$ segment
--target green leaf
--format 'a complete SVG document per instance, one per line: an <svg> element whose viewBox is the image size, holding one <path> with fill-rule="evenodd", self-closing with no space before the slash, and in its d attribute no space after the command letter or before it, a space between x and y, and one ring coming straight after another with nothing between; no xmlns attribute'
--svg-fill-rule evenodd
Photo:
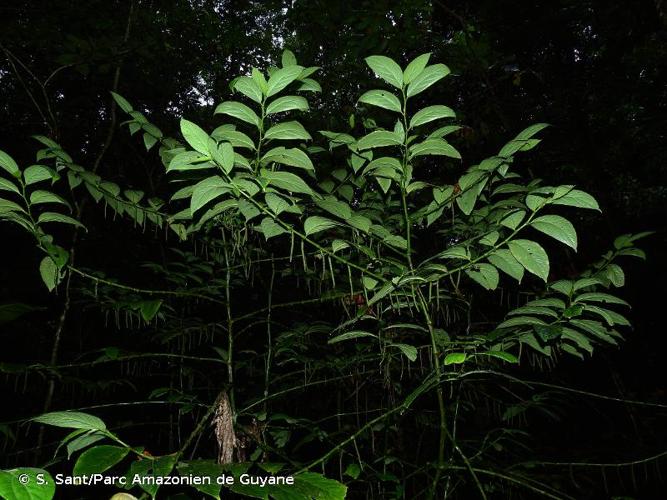
<svg viewBox="0 0 667 500"><path fill-rule="evenodd" d="M359 465L355 463L350 463L346 468L343 474L353 479L357 479L358 478L361 471L361 469Z"/></svg>
<svg viewBox="0 0 667 500"><path fill-rule="evenodd" d="M8 154L1 150L0 151L0 167L2 168L15 177L17 177L21 174L18 166L14 160Z"/></svg>
<svg viewBox="0 0 667 500"><path fill-rule="evenodd" d="M89 475L95 473L101 473L111 468L125 458L129 452L129 448L109 445L101 445L89 449L82 453L77 460L72 473L76 476L81 475Z"/></svg>
<svg viewBox="0 0 667 500"><path fill-rule="evenodd" d="M263 169L261 172L261 177L270 182L270 184L278 188L297 193L301 193L311 195L315 194L309 186L301 178L294 174L289 172L275 171L270 171Z"/></svg>
<svg viewBox="0 0 667 500"><path fill-rule="evenodd" d="M276 222L270 217L265 217L260 224L259 229L264 235L267 240L273 237L286 233L287 231L286 229Z"/></svg>
<svg viewBox="0 0 667 500"><path fill-rule="evenodd" d="M13 212L26 213L25 209L16 203L9 200L1 199L0 197L0 216Z"/></svg>
<svg viewBox="0 0 667 500"><path fill-rule="evenodd" d="M297 61L295 56L293 52L288 49L284 50L281 58L282 66L285 67L289 66L293 66L297 64Z"/></svg>
<svg viewBox="0 0 667 500"><path fill-rule="evenodd" d="M465 273L472 279L488 290L492 290L496 289L499 283L499 274L495 267L489 264L482 263L480 264L476 264L471 268L466 270Z"/></svg>
<svg viewBox="0 0 667 500"><path fill-rule="evenodd" d="M549 270L549 260L547 255L543 248L535 242L528 240L520 239L508 242L509 250L516 259L525 269L539 277L546 282L548 278Z"/></svg>
<svg viewBox="0 0 667 500"><path fill-rule="evenodd" d="M381 78L391 85L402 90L403 84L403 71L397 63L388 57L376 55L365 58L365 60L368 65L375 74L377 76Z"/></svg>
<svg viewBox="0 0 667 500"><path fill-rule="evenodd" d="M50 180L52 181L58 179L59 176L57 172L50 168L42 165L31 165L24 170L23 175L26 185L30 185L44 180Z"/></svg>
<svg viewBox="0 0 667 500"><path fill-rule="evenodd" d="M184 138L193 149L203 154L208 154L208 143L209 137L207 133L194 123L182 118L180 124L181 131Z"/></svg>
<svg viewBox="0 0 667 500"><path fill-rule="evenodd" d="M228 128L228 126L223 125L223 126L216 128L211 135L214 139L230 142L234 148L243 148L255 151L255 145L252 139L247 135L242 132Z"/></svg>
<svg viewBox="0 0 667 500"><path fill-rule="evenodd" d="M380 107L392 111L400 113L402 109L399 99L391 92L383 90L370 90L361 96L358 101L364 103Z"/></svg>
<svg viewBox="0 0 667 500"><path fill-rule="evenodd" d="M301 79L302 85L296 90L300 91L321 92L322 89L318 82L314 80L309 78Z"/></svg>
<svg viewBox="0 0 667 500"><path fill-rule="evenodd" d="M106 426L102 420L92 415L80 412L57 411L59 412L52 412L41 415L32 419L35 422L58 427L74 429L101 430L105 430Z"/></svg>
<svg viewBox="0 0 667 500"><path fill-rule="evenodd" d="M191 214L195 215L195 212L204 206L209 202L230 191L229 184L219 176L212 176L201 181L194 186L193 193L190 202L190 206Z"/></svg>
<svg viewBox="0 0 667 500"><path fill-rule="evenodd" d="M501 220L500 224L513 230L515 230L521 223L525 217L526 212L523 210L516 210L506 217Z"/></svg>
<svg viewBox="0 0 667 500"><path fill-rule="evenodd" d="M315 201L317 205L324 210L344 220L348 221L352 216L352 212L350 206L346 203L337 199L333 196L325 196L323 199Z"/></svg>
<svg viewBox="0 0 667 500"><path fill-rule="evenodd" d="M42 259L39 268L40 274L49 292L53 291L59 282L59 270L57 265L51 257L47 256Z"/></svg>
<svg viewBox="0 0 667 500"><path fill-rule="evenodd" d="M486 355L500 359L509 363L513 363L515 364L519 362L518 358L512 354L504 351L485 351L478 354Z"/></svg>
<svg viewBox="0 0 667 500"><path fill-rule="evenodd" d="M431 138L414 145L409 148L410 158L427 155L441 155L457 159L461 159L460 153L451 145L442 139L436 138Z"/></svg>
<svg viewBox="0 0 667 500"><path fill-rule="evenodd" d="M155 300L145 300L141 302L140 307L140 313L144 321L148 323L155 317L159 310L162 304L162 300L157 299Z"/></svg>
<svg viewBox="0 0 667 500"><path fill-rule="evenodd" d="M267 115L293 110L307 111L309 107L307 100L300 96L284 96L274 100L267 105L266 112Z"/></svg>
<svg viewBox="0 0 667 500"><path fill-rule="evenodd" d="M276 70L269 78L267 90L267 97L270 97L278 93L299 77L303 69L301 66L296 65L292 65Z"/></svg>
<svg viewBox="0 0 667 500"><path fill-rule="evenodd" d="M17 194L21 194L21 193L17 186L11 181L7 179L0 177L0 190L8 191L13 192Z"/></svg>
<svg viewBox="0 0 667 500"><path fill-rule="evenodd" d="M73 218L66 215L61 214L53 212L43 212L39 217L37 222L40 224L53 222L62 223L73 225L85 229L85 227L79 222Z"/></svg>
<svg viewBox="0 0 667 500"><path fill-rule="evenodd" d="M583 191L575 189L566 190L560 188L569 188L566 186L559 186L554 193L554 198L551 202L552 204L569 206L600 211L597 201L589 194Z"/></svg>
<svg viewBox="0 0 667 500"><path fill-rule="evenodd" d="M388 344L389 347L395 347L399 349L406 357L409 361L414 362L417 358L418 352L416 347L407 344L399 343L395 344L391 343L393 344Z"/></svg>
<svg viewBox="0 0 667 500"><path fill-rule="evenodd" d="M449 107L442 105L433 105L435 106L430 106L419 111L413 116L410 122L410 127L413 128L438 119L447 118L455 118L456 116L454 111Z"/></svg>
<svg viewBox="0 0 667 500"><path fill-rule="evenodd" d="M212 157L222 168L226 173L230 173L233 168L235 161L235 153L232 145L228 142L223 142L218 145L211 144L210 147Z"/></svg>
<svg viewBox="0 0 667 500"><path fill-rule="evenodd" d="M333 338L328 341L328 344L332 344L351 339L365 337L370 337L377 338L377 335L364 331L351 331L344 333Z"/></svg>
<svg viewBox="0 0 667 500"><path fill-rule="evenodd" d="M75 434L78 436L67 443L67 449L68 459L70 459L73 454L107 437L105 435L96 431L83 431L84 435L79 433L83 432L79 430L71 434Z"/></svg>
<svg viewBox="0 0 667 500"><path fill-rule="evenodd" d="M307 236L332 228L338 225L338 223L330 219L324 217L318 216L312 216L307 218L304 224L304 231Z"/></svg>
<svg viewBox="0 0 667 500"><path fill-rule="evenodd" d="M218 105L215 110L214 114L225 114L234 117L257 127L259 127L260 119L254 111L246 105L236 101L227 101Z"/></svg>
<svg viewBox="0 0 667 500"><path fill-rule="evenodd" d="M0 498L8 500L51 500L55 494L55 481L46 470L35 468L17 468L9 470L0 470Z"/></svg>
<svg viewBox="0 0 667 500"><path fill-rule="evenodd" d="M133 107L131 105L125 98L118 94L112 91L111 93L112 97L117 104L125 113L129 113L133 111Z"/></svg>
<svg viewBox="0 0 667 500"><path fill-rule="evenodd" d="M64 199L58 195L54 194L54 193L42 190L36 190L31 193L30 198L30 202L32 205L48 203L56 203L61 204L67 206L71 210L70 204Z"/></svg>
<svg viewBox="0 0 667 500"><path fill-rule="evenodd" d="M447 354L444 360L444 365L446 366L454 364L461 364L465 362L467 358L467 354L465 353L449 353L451 354Z"/></svg>
<svg viewBox="0 0 667 500"><path fill-rule="evenodd" d="M436 64L434 65L428 66L419 73L410 83L407 88L407 97L411 97L420 93L435 83L449 74L450 72L449 68L443 64Z"/></svg>
<svg viewBox="0 0 667 500"><path fill-rule="evenodd" d="M233 85L233 89L241 93L258 103L262 103L263 97L263 93L261 89L258 85L252 78L246 76L238 78Z"/></svg>
<svg viewBox="0 0 667 500"><path fill-rule="evenodd" d="M577 249L577 235L574 226L566 219L557 215L546 215L537 218L532 221L530 225L536 229L561 242L575 250Z"/></svg>
<svg viewBox="0 0 667 500"><path fill-rule="evenodd" d="M417 57L410 62L403 73L403 83L406 85L410 83L424 70L430 58L431 53L426 53Z"/></svg>
<svg viewBox="0 0 667 500"><path fill-rule="evenodd" d="M265 163L274 162L305 169L307 170L314 171L314 167L311 160L305 152L297 148L290 148L278 147L270 150L262 157L263 164Z"/></svg>
<svg viewBox="0 0 667 500"><path fill-rule="evenodd" d="M311 136L298 121L291 121L289 122L284 122L273 126L268 130L264 136L266 140L273 140L277 139L286 140L312 140Z"/></svg>
<svg viewBox="0 0 667 500"><path fill-rule="evenodd" d="M357 143L357 147L359 151L379 147L394 146L402 144L402 140L398 134L385 130L376 130L359 139Z"/></svg>
<svg viewBox="0 0 667 500"><path fill-rule="evenodd" d="M629 304L624 300L614 296L610 294L599 292L587 292L580 295L575 298L574 302L598 302L612 304L617 304L624 305L629 307Z"/></svg>

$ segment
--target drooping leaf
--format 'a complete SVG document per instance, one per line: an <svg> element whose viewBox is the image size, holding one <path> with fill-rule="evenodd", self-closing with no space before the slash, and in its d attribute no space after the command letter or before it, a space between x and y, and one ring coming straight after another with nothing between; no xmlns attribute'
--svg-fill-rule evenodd
<svg viewBox="0 0 667 500"><path fill-rule="evenodd" d="M180 126L182 134L185 139L192 148L202 154L208 154L208 141L209 137L204 130L194 123L182 118L180 122Z"/></svg>

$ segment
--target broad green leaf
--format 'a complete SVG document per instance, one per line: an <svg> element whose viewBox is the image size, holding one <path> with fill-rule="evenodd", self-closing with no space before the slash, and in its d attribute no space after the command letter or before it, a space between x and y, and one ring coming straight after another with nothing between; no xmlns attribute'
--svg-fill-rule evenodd
<svg viewBox="0 0 667 500"><path fill-rule="evenodd" d="M304 79L300 80L302 84L298 89L299 91L320 92L322 91L322 89L318 82L314 80L309 78Z"/></svg>
<svg viewBox="0 0 667 500"><path fill-rule="evenodd" d="M308 217L304 223L304 231L307 236L332 228L338 225L338 223L330 219L324 217L318 216L312 216Z"/></svg>
<svg viewBox="0 0 667 500"><path fill-rule="evenodd" d="M141 301L140 306L140 313L144 321L148 323L156 316L162 304L162 299L156 299L154 300L145 300Z"/></svg>
<svg viewBox="0 0 667 500"><path fill-rule="evenodd" d="M0 177L0 190L8 191L13 192L17 194L21 194L21 193L17 186L11 181L7 179Z"/></svg>
<svg viewBox="0 0 667 500"><path fill-rule="evenodd" d="M106 426L103 421L96 417L87 413L77 412L59 411L57 412L52 412L41 415L32 419L32 421L43 424L59 427L74 429L101 430L105 430Z"/></svg>
<svg viewBox="0 0 667 500"><path fill-rule="evenodd" d="M284 96L274 100L267 105L266 112L267 115L293 110L307 111L309 108L307 100L300 96Z"/></svg>
<svg viewBox="0 0 667 500"><path fill-rule="evenodd" d="M617 304L624 305L629 307L629 304L624 300L614 296L610 294L599 292L587 292L579 295L575 298L574 302L598 302L612 304Z"/></svg>
<svg viewBox="0 0 667 500"><path fill-rule="evenodd" d="M357 147L359 151L379 147L394 146L402 144L402 140L396 133L385 130L376 130L359 139L357 143Z"/></svg>
<svg viewBox="0 0 667 500"><path fill-rule="evenodd" d="M270 97L278 93L299 77L303 69L301 66L296 65L292 65L277 70L269 78L267 90L267 97Z"/></svg>
<svg viewBox="0 0 667 500"><path fill-rule="evenodd" d="M539 277L546 282L549 274L549 260L547 255L543 248L535 242L528 240L519 239L508 242L509 250L516 259L525 269Z"/></svg>
<svg viewBox="0 0 667 500"><path fill-rule="evenodd" d="M395 347L399 349L405 356L409 361L414 362L417 358L418 353L417 348L411 345L400 343L396 344L388 344L389 347Z"/></svg>
<svg viewBox="0 0 667 500"><path fill-rule="evenodd" d="M50 292L54 290L57 285L59 281L59 270L57 265L51 257L47 256L42 259L39 268L40 274L45 285Z"/></svg>
<svg viewBox="0 0 667 500"><path fill-rule="evenodd" d="M365 58L365 60L368 65L375 74L377 76L381 78L394 87L401 89L403 86L403 71L397 63L388 57L376 55Z"/></svg>
<svg viewBox="0 0 667 500"><path fill-rule="evenodd" d="M500 224L513 230L515 230L521 223L524 220L526 212L523 210L516 210L506 217L501 220Z"/></svg>
<svg viewBox="0 0 667 500"><path fill-rule="evenodd" d="M412 79L411 83L407 86L407 97L411 97L420 93L435 83L449 74L450 72L449 68L443 64L436 64L434 65L428 66Z"/></svg>
<svg viewBox="0 0 667 500"><path fill-rule="evenodd" d="M281 139L282 140L312 140L311 136L298 121L291 121L289 122L285 122L272 126L266 133L264 137L267 140Z"/></svg>
<svg viewBox="0 0 667 500"><path fill-rule="evenodd" d="M278 147L270 150L261 158L263 163L275 162L308 170L314 171L314 167L311 160L305 152L297 148L290 148Z"/></svg>
<svg viewBox="0 0 667 500"><path fill-rule="evenodd" d="M538 123L528 127L518 134L515 138L517 140L527 140L533 137L537 133L549 126L549 124L545 123Z"/></svg>
<svg viewBox="0 0 667 500"><path fill-rule="evenodd" d="M346 468L343 474L353 479L357 479L358 478L361 471L361 469L359 465L355 463L350 463Z"/></svg>
<svg viewBox="0 0 667 500"><path fill-rule="evenodd" d="M190 203L190 209L193 216L197 210L198 210L211 201L230 191L230 185L219 176L212 176L201 181L195 185Z"/></svg>
<svg viewBox="0 0 667 500"><path fill-rule="evenodd" d="M566 219L557 215L546 215L537 218L532 221L530 225L536 229L567 245L575 250L577 249L577 236L574 226Z"/></svg>
<svg viewBox="0 0 667 500"><path fill-rule="evenodd" d="M442 139L436 138L431 138L414 145L409 148L410 158L427 155L441 155L457 159L461 159L460 153L451 145Z"/></svg>
<svg viewBox="0 0 667 500"><path fill-rule="evenodd" d="M449 353L451 354L447 354L444 360L444 365L446 366L454 364L461 364L465 362L467 358L467 354L465 353Z"/></svg>
<svg viewBox="0 0 667 500"><path fill-rule="evenodd" d="M284 50L281 58L281 62L283 67L292 66L296 65L297 61L295 56L293 52L288 49L287 49L285 50Z"/></svg>
<svg viewBox="0 0 667 500"><path fill-rule="evenodd" d="M212 157L222 168L226 173L230 173L233 168L235 161L235 153L232 145L228 142L223 142L217 145L211 143L210 148Z"/></svg>
<svg viewBox="0 0 667 500"><path fill-rule="evenodd" d="M515 364L519 362L518 358L514 355L510 353L503 351L487 351L479 353L480 354L500 359L509 363L513 363Z"/></svg>
<svg viewBox="0 0 667 500"><path fill-rule="evenodd" d="M272 237L287 233L286 229L276 222L270 217L265 217L260 224L259 228L264 235L267 240Z"/></svg>
<svg viewBox="0 0 667 500"><path fill-rule="evenodd" d="M466 270L465 273L472 279L488 290L492 290L496 289L499 283L499 274L495 267L489 264L482 263L480 264L476 264L471 268Z"/></svg>
<svg viewBox="0 0 667 500"><path fill-rule="evenodd" d="M31 193L30 198L30 203L33 205L37 204L52 203L56 203L64 205L71 209L70 204L64 199L58 195L47 191L41 190L36 190Z"/></svg>
<svg viewBox="0 0 667 500"><path fill-rule="evenodd" d="M49 167L41 165L31 165L24 170L23 175L26 185L30 185L44 180L50 180L52 181L58 179L59 176L57 172Z"/></svg>
<svg viewBox="0 0 667 500"><path fill-rule="evenodd" d="M396 112L402 112L401 104L398 98L391 92L383 90L370 90L362 95L359 99L360 102L376 106Z"/></svg>
<svg viewBox="0 0 667 500"><path fill-rule="evenodd" d="M5 151L0 150L0 167L2 168L15 177L17 177L21 174L18 166L11 156L4 152Z"/></svg>
<svg viewBox="0 0 667 500"><path fill-rule="evenodd" d="M209 138L208 134L196 124L185 119L181 119L180 124L181 131L183 136L192 148L202 154L208 154L208 142Z"/></svg>
<svg viewBox="0 0 667 500"><path fill-rule="evenodd" d="M51 475L45 470L36 468L18 468L9 470L0 470L0 498L8 500L51 500L55 494L55 482Z"/></svg>
<svg viewBox="0 0 667 500"><path fill-rule="evenodd" d="M433 105L435 106L430 106L419 111L411 118L410 123L411 128L419 126L430 122L436 120L444 118L455 118L455 112L449 107L442 105Z"/></svg>
<svg viewBox="0 0 667 500"><path fill-rule="evenodd" d="M287 172L262 170L261 177L270 182L270 184L278 188L297 193L301 193L311 195L315 194L305 181L293 173Z"/></svg>
<svg viewBox="0 0 667 500"><path fill-rule="evenodd" d="M252 78L246 76L238 78L233 85L233 89L241 93L258 103L261 103L263 99L263 93L261 89L258 85Z"/></svg>
<svg viewBox="0 0 667 500"><path fill-rule="evenodd" d="M352 212L350 206L346 203L337 199L333 196L325 196L323 199L315 201L317 205L324 210L344 220L348 221L352 216Z"/></svg>
<svg viewBox="0 0 667 500"><path fill-rule="evenodd" d="M561 192L557 189L554 194L554 199L550 202L553 204L570 206L580 208L596 210L600 211L598 203L592 196L585 192L577 189L571 189L564 194L560 195Z"/></svg>
<svg viewBox="0 0 667 500"><path fill-rule="evenodd" d="M498 329L519 327L522 326L535 326L533 325L543 326L547 324L541 319L529 316L516 316L504 321L497 326Z"/></svg>
<svg viewBox="0 0 667 500"><path fill-rule="evenodd" d="M263 73L256 68L252 68L251 73L251 78L257 85L261 90L264 95L266 95L268 88L268 83Z"/></svg>
<svg viewBox="0 0 667 500"><path fill-rule="evenodd" d="M94 431L88 431L83 434L73 439L67 443L67 448L68 460L75 453L97 442L106 438L104 434ZM80 430L75 432L79 433L83 431Z"/></svg>
<svg viewBox="0 0 667 500"><path fill-rule="evenodd" d="M391 157L381 157L373 160L368 164L364 170L364 174L371 173L375 170L379 169L385 171L389 170L395 172L395 176L400 177L402 170L402 166L399 160L395 158Z"/></svg>
<svg viewBox="0 0 667 500"><path fill-rule="evenodd" d="M448 125L439 128L429 134L428 138L443 138L448 135L452 133L462 129L463 127L456 125Z"/></svg>
<svg viewBox="0 0 667 500"><path fill-rule="evenodd" d="M417 57L410 62L403 73L403 82L406 86L408 84L424 70L430 58L431 53L426 53Z"/></svg>
<svg viewBox="0 0 667 500"><path fill-rule="evenodd" d="M85 228L80 222L69 216L53 212L43 212L39 217L37 221L39 225L40 224L53 222L62 223L73 225L85 229Z"/></svg>
<svg viewBox="0 0 667 500"><path fill-rule="evenodd" d="M230 142L234 148L243 148L253 150L255 150L255 145L252 139L247 135L242 132L224 126L220 126L214 130L211 135L214 139Z"/></svg>
<svg viewBox="0 0 667 500"><path fill-rule="evenodd" d="M217 106L215 110L215 114L225 114L234 117L257 127L259 126L260 119L254 111L246 105L236 101L225 101Z"/></svg>
<svg viewBox="0 0 667 500"><path fill-rule="evenodd" d="M365 337L370 337L377 338L377 335L364 331L350 331L330 339L327 344L332 344L351 339Z"/></svg>
<svg viewBox="0 0 667 500"><path fill-rule="evenodd" d="M125 98L118 94L112 91L111 93L114 100L117 104L125 113L129 113L133 111L133 107L131 105Z"/></svg>
<svg viewBox="0 0 667 500"><path fill-rule="evenodd" d="M83 452L76 461L73 471L73 475L87 475L104 472L123 460L129 453L129 448L109 445L101 445L89 449Z"/></svg>

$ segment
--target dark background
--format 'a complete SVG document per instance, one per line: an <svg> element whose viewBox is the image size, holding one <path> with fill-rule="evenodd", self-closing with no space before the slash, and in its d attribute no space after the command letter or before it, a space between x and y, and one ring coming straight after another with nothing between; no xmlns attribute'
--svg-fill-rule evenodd
<svg viewBox="0 0 667 500"><path fill-rule="evenodd" d="M234 1L63 1L4 1L0 7L0 145L23 165L33 164L36 144L29 136L38 133L53 136L83 165L93 165L109 133L111 103L108 91L116 89L169 135L177 133L177 116L183 115L210 128L216 126L212 105L229 96L229 80L253 66L264 68L277 59L284 45L294 51L301 64L322 66L319 79L324 89L306 119L310 129L342 130L362 89L370 88L372 78L362 59L369 54L386 54L403 64L422 52L432 51L432 61L445 62L454 74L429 97L454 107L464 128L453 140L469 164L492 154L519 131L534 122L550 122L541 146L521 161L522 169L551 183L575 183L599 199L603 214L579 216L580 253L563 253L557 264L559 274L573 273L604 251L618 234L651 230L657 233L641 243L649 258L627 267L627 286L619 293L634 306L630 315L634 329L620 349L602 351L585 363L566 361L549 378L586 390L634 400L665 402L665 310L667 193L667 6L662 0L436 1ZM565 407L559 427L537 429L537 449L554 460L627 461L657 454L665 449L664 415L654 409L611 403L590 411ZM51 339L63 298L43 291L37 268L39 256L28 237L6 224L0 225L3 261L0 271L0 302L19 301L46 308L19 323L0 325L0 362L48 361ZM81 238L82 261L116 275L136 278L133 263L154 253L161 242L136 243L138 233L111 222L93 208L83 212L88 224L103 224L104 230ZM148 155L124 132L114 135L98 172L126 187L136 186L158 196L168 192L165 176L156 155ZM0 422L26 417L41 412L46 383L7 375ZM660 462L649 464L648 479L636 488L628 476L619 480L625 493L640 492L638 498L651 498L659 482ZM65 342L64 358L76 359L77 341ZM15 449L0 462L16 463ZM58 401L66 401L73 395L61 392Z"/></svg>

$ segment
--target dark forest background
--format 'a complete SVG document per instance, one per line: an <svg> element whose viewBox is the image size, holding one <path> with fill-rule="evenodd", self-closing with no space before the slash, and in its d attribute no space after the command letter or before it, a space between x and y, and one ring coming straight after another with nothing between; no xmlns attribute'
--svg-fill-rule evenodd
<svg viewBox="0 0 667 500"><path fill-rule="evenodd" d="M138 186L164 198L168 184L163 167L126 133L116 132L121 119L110 97L111 89L123 95L169 135L178 133L177 116L186 116L209 128L214 128L213 105L230 94L229 80L253 67L265 68L278 59L284 47L292 50L303 64L320 66L323 90L304 119L310 130L344 130L358 96L374 80L362 63L365 56L382 53L404 63L429 50L433 60L447 64L454 75L434 91L434 100L454 107L464 128L451 139L469 163L487 157L529 123L548 122L542 145L523 161L531 174L552 183L576 184L597 197L603 213L577 215L582 249L578 254L562 252L553 265L566 277L600 254L621 232L657 231L643 242L648 261L631 263L621 296L633 305L630 317L634 328L620 348L601 350L587 363L567 359L540 378L620 399L665 403L665 285L667 278L667 4L661 0L439 1L245 1L233 0L113 1L10 1L0 3L0 147L24 165L33 163L36 147L30 135L43 134L55 138L80 163L90 167L99 160L99 174L126 187ZM3 259L0 268L0 303L27 303L35 309L15 322L0 316L0 465L5 468L41 460L36 428L10 424L44 411L46 398L51 408L76 408L108 403L142 391L131 374L107 370L99 380L61 380L51 396L46 378L14 376L17 364L48 363L64 297L48 293L38 277L39 254L27 235L4 223L0 227ZM559 424L540 424L532 431L535 454L557 461L628 462L663 453L666 442L664 410L602 401L591 407L570 402L559 407ZM165 254L166 239L139 237L141 230L118 224L92 204L84 211L84 220L99 230L80 236L76 253L82 265L90 260L110 274L137 284L151 280L135 263ZM123 344L139 352L145 340L119 334L92 319L76 303L63 331L58 363L75 363L82 352ZM616 494L636 498L660 498L663 459L630 473L625 470L608 472ZM599 472L591 471L589 485L601 484ZM314 397L302 404L325 405L327 399ZM144 429L127 429L150 442ZM590 485L590 499L605 496Z"/></svg>

